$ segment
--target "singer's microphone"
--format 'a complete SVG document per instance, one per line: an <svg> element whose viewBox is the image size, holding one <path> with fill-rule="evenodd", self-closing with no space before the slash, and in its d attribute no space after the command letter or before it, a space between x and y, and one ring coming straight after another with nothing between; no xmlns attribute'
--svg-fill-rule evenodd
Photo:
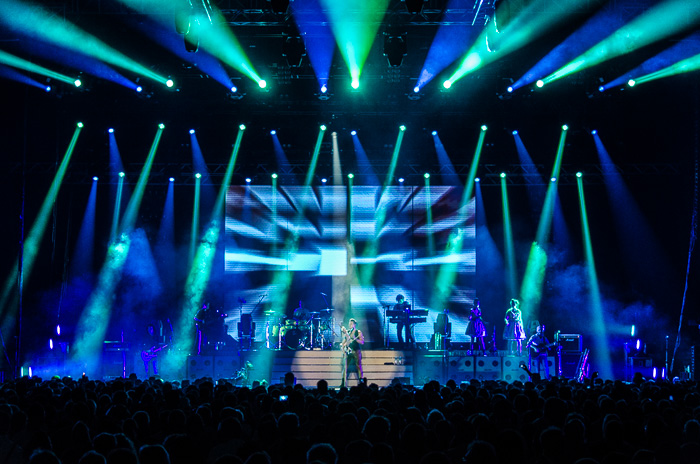
<svg viewBox="0 0 700 464"><path fill-rule="evenodd" d="M326 296L328 295L322 292L320 294L324 296Z"/></svg>

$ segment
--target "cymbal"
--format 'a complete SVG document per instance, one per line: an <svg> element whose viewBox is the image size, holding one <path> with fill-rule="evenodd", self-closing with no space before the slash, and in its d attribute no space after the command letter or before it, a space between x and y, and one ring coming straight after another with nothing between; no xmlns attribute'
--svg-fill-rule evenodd
<svg viewBox="0 0 700 464"><path fill-rule="evenodd" d="M266 310L265 309L264 314L267 315L279 314L277 310L271 309L270 310Z"/></svg>
<svg viewBox="0 0 700 464"><path fill-rule="evenodd" d="M308 314L313 315L318 315L321 313L319 312L311 312Z"/></svg>

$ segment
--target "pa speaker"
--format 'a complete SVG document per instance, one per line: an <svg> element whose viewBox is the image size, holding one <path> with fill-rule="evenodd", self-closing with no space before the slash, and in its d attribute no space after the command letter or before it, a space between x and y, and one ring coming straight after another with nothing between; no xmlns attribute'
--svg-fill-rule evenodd
<svg viewBox="0 0 700 464"><path fill-rule="evenodd" d="M521 362L527 366L528 358L525 356L508 356L503 358L503 379L508 382L512 382L516 380L523 382L527 381L529 377L526 371L520 367Z"/></svg>
<svg viewBox="0 0 700 464"><path fill-rule="evenodd" d="M214 377L214 365L213 356L192 355L188 357L187 366L187 378L190 380L195 380L204 377Z"/></svg>
<svg viewBox="0 0 700 464"><path fill-rule="evenodd" d="M471 356L451 356L448 361L448 378L454 380L458 383L476 378L475 371L475 357Z"/></svg>
<svg viewBox="0 0 700 464"><path fill-rule="evenodd" d="M475 375L478 380L500 380L502 377L502 358L499 356L489 356L483 357L475 356Z"/></svg>
<svg viewBox="0 0 700 464"><path fill-rule="evenodd" d="M432 380L436 380L443 384L444 384L445 360L445 356L441 355L424 355L417 352L414 362L414 383L417 385L423 385Z"/></svg>
<svg viewBox="0 0 700 464"><path fill-rule="evenodd" d="M240 358L236 355L220 355L218 356L214 356L214 370L213 377L217 379L226 378L235 378L236 373L240 368Z"/></svg>

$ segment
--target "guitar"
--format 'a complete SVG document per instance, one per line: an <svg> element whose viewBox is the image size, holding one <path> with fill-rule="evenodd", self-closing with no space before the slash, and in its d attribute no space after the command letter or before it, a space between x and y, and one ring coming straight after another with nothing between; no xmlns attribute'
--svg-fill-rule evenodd
<svg viewBox="0 0 700 464"><path fill-rule="evenodd" d="M350 335L345 327L341 326L341 332L343 336L343 339L340 345L341 350L347 355L353 354L354 350L350 346L352 342L358 340L360 336L356 337L350 337Z"/></svg>
<svg viewBox="0 0 700 464"><path fill-rule="evenodd" d="M532 344L527 347L534 351L534 353L538 355L542 354L546 352L551 348L557 345L556 341L548 344L536 345Z"/></svg>
<svg viewBox="0 0 700 464"><path fill-rule="evenodd" d="M169 346L167 345L162 345L160 346L155 346L148 350L145 350L141 352L141 356L144 363L147 363L151 360L157 357L159 352Z"/></svg>

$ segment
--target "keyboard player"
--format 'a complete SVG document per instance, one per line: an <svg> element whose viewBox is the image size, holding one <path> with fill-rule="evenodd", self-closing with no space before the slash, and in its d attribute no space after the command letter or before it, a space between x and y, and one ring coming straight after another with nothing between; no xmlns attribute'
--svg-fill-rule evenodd
<svg viewBox="0 0 700 464"><path fill-rule="evenodd" d="M397 336L399 345L403 347L404 345L404 338L403 333L405 329L405 341L408 346L413 346L414 340L412 328L412 324L410 323L411 311L411 305L407 302L402 294L397 294L396 299L397 303L394 307L394 311L401 314L397 323Z"/></svg>

